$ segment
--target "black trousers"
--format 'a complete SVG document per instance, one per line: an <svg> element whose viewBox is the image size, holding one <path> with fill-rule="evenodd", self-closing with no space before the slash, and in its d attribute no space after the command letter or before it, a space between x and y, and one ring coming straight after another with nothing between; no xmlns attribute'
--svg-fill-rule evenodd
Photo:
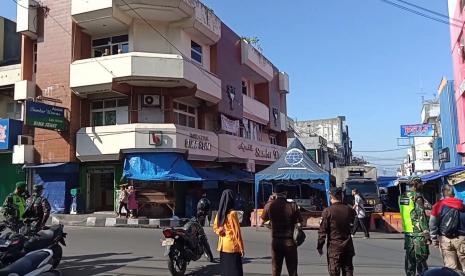
<svg viewBox="0 0 465 276"><path fill-rule="evenodd" d="M353 254L341 254L337 256L328 256L328 265L329 275L332 276L353 276L354 267L353 264Z"/></svg>
<svg viewBox="0 0 465 276"><path fill-rule="evenodd" d="M353 228L352 235L355 235L358 230L359 227L361 227L364 232L365 236L365 237L369 237L369 232L366 226L366 218L360 218L356 217L355 219Z"/></svg>
<svg viewBox="0 0 465 276"><path fill-rule="evenodd" d="M281 239L273 238L272 243L272 276L279 276L281 275L283 263L285 259L288 272L289 276L297 276L298 256L297 247L292 239Z"/></svg>
<svg viewBox="0 0 465 276"><path fill-rule="evenodd" d="M118 214L121 216L122 214L122 208L124 207L126 211L126 217L130 216L129 215L129 212L127 204L128 203L120 202Z"/></svg>
<svg viewBox="0 0 465 276"><path fill-rule="evenodd" d="M224 276L243 276L242 258L240 254L241 253L230 253L220 252L221 275Z"/></svg>

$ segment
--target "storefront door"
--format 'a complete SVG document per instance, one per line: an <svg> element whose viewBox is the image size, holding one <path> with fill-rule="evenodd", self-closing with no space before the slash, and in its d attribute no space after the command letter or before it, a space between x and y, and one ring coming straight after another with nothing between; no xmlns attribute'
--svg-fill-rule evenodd
<svg viewBox="0 0 465 276"><path fill-rule="evenodd" d="M101 211L114 211L114 186L115 172L113 168L99 168L97 169L89 169L87 176L87 189L88 193L87 208L90 211L96 212Z"/></svg>

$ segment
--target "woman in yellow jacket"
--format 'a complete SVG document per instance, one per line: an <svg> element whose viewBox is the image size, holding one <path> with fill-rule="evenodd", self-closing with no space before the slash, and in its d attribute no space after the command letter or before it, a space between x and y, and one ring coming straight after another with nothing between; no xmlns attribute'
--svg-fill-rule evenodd
<svg viewBox="0 0 465 276"><path fill-rule="evenodd" d="M243 276L242 258L244 255L244 247L241 233L239 220L236 211L233 210L234 206L234 192L228 189L224 191L221 198L217 215L214 221L213 227L215 232L219 237L218 246L217 250L220 252L220 257L222 276Z"/></svg>

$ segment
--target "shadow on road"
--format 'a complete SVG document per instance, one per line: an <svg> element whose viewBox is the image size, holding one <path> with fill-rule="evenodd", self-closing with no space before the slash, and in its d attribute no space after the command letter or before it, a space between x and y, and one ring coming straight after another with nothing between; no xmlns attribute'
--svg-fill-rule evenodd
<svg viewBox="0 0 465 276"><path fill-rule="evenodd" d="M125 266L130 263L139 261L151 258L151 257L118 258L114 259L108 259L109 257L113 257L131 254L132 253L105 253L103 254L82 255L76 256L64 257L62 263L59 267L61 274L67 276L89 276L104 273L110 272Z"/></svg>

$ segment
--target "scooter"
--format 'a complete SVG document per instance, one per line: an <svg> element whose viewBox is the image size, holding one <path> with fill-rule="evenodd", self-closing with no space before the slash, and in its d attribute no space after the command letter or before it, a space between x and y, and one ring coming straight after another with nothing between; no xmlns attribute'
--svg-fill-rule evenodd
<svg viewBox="0 0 465 276"><path fill-rule="evenodd" d="M56 276L61 274L53 269L53 251L49 249L42 249L35 251L29 253L15 262L0 270L0 276L34 276L38 275L45 276Z"/></svg>
<svg viewBox="0 0 465 276"><path fill-rule="evenodd" d="M203 255L207 255L207 252L211 252L208 243L208 241L202 226L198 222L197 218L192 218L183 227L175 228L167 228L162 231L165 238L161 240L162 247L165 247L165 256L169 256L168 265L170 273L174 276L181 276L185 274L188 264L192 261L198 261Z"/></svg>
<svg viewBox="0 0 465 276"><path fill-rule="evenodd" d="M0 263L1 267L8 265L25 256L27 253L41 249L50 249L53 253L53 268L57 267L61 261L62 257L62 249L61 245L66 246L65 239L67 235L63 230L64 226L60 224L61 225L54 225L47 229L36 232L19 231L22 233L11 233L3 236L0 240Z"/></svg>

